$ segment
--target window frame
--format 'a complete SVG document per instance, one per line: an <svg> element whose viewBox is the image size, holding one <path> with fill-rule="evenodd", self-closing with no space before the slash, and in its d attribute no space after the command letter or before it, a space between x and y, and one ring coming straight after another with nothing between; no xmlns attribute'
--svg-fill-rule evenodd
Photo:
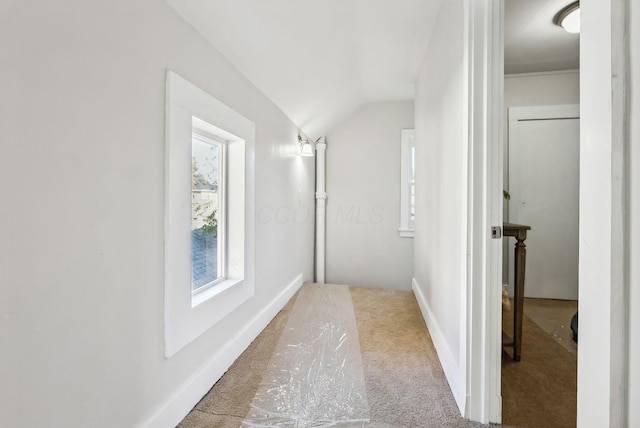
<svg viewBox="0 0 640 428"><path fill-rule="evenodd" d="M165 190L165 243L164 260L165 356L169 358L227 316L254 295L255 203L255 175L254 158L255 124L174 72L167 70L166 111ZM218 283L196 294L192 293L191 268L191 175L192 139L194 127L225 142L226 148L226 225L225 230L227 261L225 278Z"/></svg>
<svg viewBox="0 0 640 428"><path fill-rule="evenodd" d="M221 271L221 275L212 281L194 289L192 280L192 303L197 295L227 280L227 249L226 245L227 237L226 216L227 202L226 198L227 194L226 186L227 182L226 172L228 167L226 154L228 142L216 135L208 132L198 127L198 123L194 119L192 138L206 144L218 146L218 161L219 165L217 189L218 199L217 221L218 225L217 236L217 266ZM193 253L192 255L192 264L193 262Z"/></svg>
<svg viewBox="0 0 640 428"><path fill-rule="evenodd" d="M415 129L402 129L401 133L400 156L401 160L400 173L400 225L398 229L400 237L410 238L414 238L414 225L415 219L411 214L412 201L411 186L415 186L415 179L414 175L415 165Z"/></svg>

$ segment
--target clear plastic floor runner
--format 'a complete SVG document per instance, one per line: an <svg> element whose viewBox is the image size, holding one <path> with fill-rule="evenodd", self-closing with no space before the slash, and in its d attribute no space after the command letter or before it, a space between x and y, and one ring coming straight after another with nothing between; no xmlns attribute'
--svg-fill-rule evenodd
<svg viewBox="0 0 640 428"><path fill-rule="evenodd" d="M311 284L301 288L286 325L251 405L249 413L243 422L242 427L293 427L297 428L340 427L362 427L368 424L369 414L359 340L351 296L347 286L324 285Z"/></svg>

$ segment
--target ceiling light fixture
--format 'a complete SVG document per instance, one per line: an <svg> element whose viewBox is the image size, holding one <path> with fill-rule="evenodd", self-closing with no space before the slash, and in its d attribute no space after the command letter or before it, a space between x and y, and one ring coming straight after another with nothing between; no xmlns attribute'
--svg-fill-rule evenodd
<svg viewBox="0 0 640 428"><path fill-rule="evenodd" d="M563 28L570 33L580 33L580 1L575 1L562 9L557 13L553 19L553 23Z"/></svg>

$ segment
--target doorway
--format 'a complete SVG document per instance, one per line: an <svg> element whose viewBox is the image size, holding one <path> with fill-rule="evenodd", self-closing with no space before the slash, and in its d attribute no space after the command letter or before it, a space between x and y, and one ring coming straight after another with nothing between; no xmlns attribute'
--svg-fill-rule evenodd
<svg viewBox="0 0 640 428"><path fill-rule="evenodd" d="M508 425L573 427L576 423L577 373L577 345L573 340L570 326L573 315L577 312L578 283L579 148L580 142L579 105L526 106L508 108L508 190L509 222L531 227L526 240L526 275L522 324L522 354L520 363L512 361L510 355L504 354L502 363L503 387L503 422ZM513 297L514 261L513 243L507 246L510 296ZM506 311L504 315L505 324L511 323L515 312ZM546 408L547 412L538 412L539 408Z"/></svg>
<svg viewBox="0 0 640 428"><path fill-rule="evenodd" d="M571 1L505 1L504 26L505 81L503 104L505 126L504 187L505 191L504 216L506 222L530 226L525 243L526 257L521 361L515 363L509 354L504 353L502 363L502 422L507 425L526 426L575 426L577 395L577 345L571 339L570 320L577 310L578 288L580 123L579 119L580 85L579 34L569 34L552 22L557 11ZM514 239L504 239L503 280L510 297L514 297ZM503 324L506 333L513 318L513 312L503 312Z"/></svg>
<svg viewBox="0 0 640 428"><path fill-rule="evenodd" d="M629 40L629 1L604 0L584 3L581 8L580 61L581 142L580 165L580 297L580 359L578 400L580 404L577 419L578 426L626 426L629 415L629 335L629 305L623 303L628 301L630 286L627 276L629 265L628 231L629 199L628 189L630 174L625 163L625 155L631 146L628 130L631 119L628 102L630 91L628 84L632 79L629 69L629 45L634 46L635 39ZM505 18L502 26L507 34L510 26ZM519 1L509 0L506 7ZM542 2L528 2L532 7Z"/></svg>

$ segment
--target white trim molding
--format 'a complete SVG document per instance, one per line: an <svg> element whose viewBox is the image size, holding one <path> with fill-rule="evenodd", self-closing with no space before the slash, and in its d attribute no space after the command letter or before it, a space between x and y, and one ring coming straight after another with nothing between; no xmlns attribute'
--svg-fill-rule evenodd
<svg viewBox="0 0 640 428"><path fill-rule="evenodd" d="M406 229L398 228L398 230L400 237L407 238L413 238L415 233L413 229Z"/></svg>
<svg viewBox="0 0 640 428"><path fill-rule="evenodd" d="M138 428L175 427L184 419L194 406L211 388L223 375L233 363L248 347L295 294L303 284L303 275L300 274L244 326L235 336L219 349L217 353L207 360L199 370L186 380L183 384L151 417L141 424Z"/></svg>
<svg viewBox="0 0 640 428"><path fill-rule="evenodd" d="M490 231L492 226L502 227L503 217L503 112L504 62L503 58L504 0L466 0L465 5L465 24L467 45L466 60L468 113L467 146L468 165L466 202L467 206L467 263L464 317L461 321L463 325L466 355L461 358L465 365L467 401L464 414L467 419L483 423L501 423L501 387L501 311L500 307L502 282L502 240L491 238Z"/></svg>
<svg viewBox="0 0 640 428"><path fill-rule="evenodd" d="M412 280L412 289L430 334L439 359L448 382L457 405L461 409L463 409L466 401L466 393L464 384L460 374L462 373L460 368L453 353L449 347L444 334L437 321L420 286L414 277Z"/></svg>
<svg viewBox="0 0 640 428"><path fill-rule="evenodd" d="M579 69L571 69L569 70L565 70L549 71L539 72L517 73L507 74L504 76L505 78L520 77L525 77L548 76L560 75L575 74L579 74Z"/></svg>

